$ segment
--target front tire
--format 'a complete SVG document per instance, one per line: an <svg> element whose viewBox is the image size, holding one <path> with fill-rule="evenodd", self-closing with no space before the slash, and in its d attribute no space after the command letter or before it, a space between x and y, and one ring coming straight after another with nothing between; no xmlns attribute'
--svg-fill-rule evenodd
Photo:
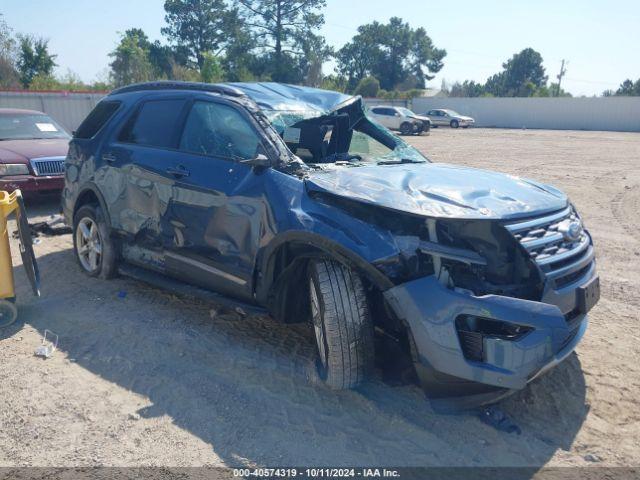
<svg viewBox="0 0 640 480"><path fill-rule="evenodd" d="M110 237L108 228L101 208L93 205L85 205L78 209L74 216L73 229L74 251L78 262L83 271L90 276L107 279L115 277L116 272L116 250L113 241Z"/></svg>
<svg viewBox="0 0 640 480"><path fill-rule="evenodd" d="M355 387L364 381L372 369L374 356L374 338L371 317L365 291L360 277L348 267L331 260L318 260L310 263L308 276L312 319L315 333L318 352L317 366L320 377L329 387L336 389L347 389Z"/></svg>
<svg viewBox="0 0 640 480"><path fill-rule="evenodd" d="M410 135L413 133L414 129L414 125L408 122L403 122L400 127L400 131L401 135Z"/></svg>
<svg viewBox="0 0 640 480"><path fill-rule="evenodd" d="M450 123L451 128L453 128L457 129L459 126L459 122L456 120L452 120Z"/></svg>

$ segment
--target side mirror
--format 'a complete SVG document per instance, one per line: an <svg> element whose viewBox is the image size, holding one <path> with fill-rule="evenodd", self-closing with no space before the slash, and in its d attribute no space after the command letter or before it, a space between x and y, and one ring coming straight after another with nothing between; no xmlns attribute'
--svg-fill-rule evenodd
<svg viewBox="0 0 640 480"><path fill-rule="evenodd" d="M258 154L254 158L242 160L240 163L252 166L253 167L258 167L267 168L271 167L271 161L266 155L262 154Z"/></svg>

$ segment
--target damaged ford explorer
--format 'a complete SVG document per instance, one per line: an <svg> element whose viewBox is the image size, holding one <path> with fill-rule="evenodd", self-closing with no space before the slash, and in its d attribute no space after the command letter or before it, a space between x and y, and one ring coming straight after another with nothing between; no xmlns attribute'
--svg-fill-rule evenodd
<svg viewBox="0 0 640 480"><path fill-rule="evenodd" d="M567 196L556 188L530 180L492 172L433 162L369 117L361 98L329 91L271 83L206 84L163 82L133 85L116 90L100 102L75 133L66 160L63 211L73 230L75 254L83 271L106 279L120 273L179 291L193 291L248 312L261 311L287 323L308 321L316 334L318 375L332 388L353 388L365 380L380 356L378 337L391 338L398 356L404 355L430 398L468 399L474 404L489 403L526 386L528 382L569 356L587 329L587 314L600 297L592 239Z"/></svg>

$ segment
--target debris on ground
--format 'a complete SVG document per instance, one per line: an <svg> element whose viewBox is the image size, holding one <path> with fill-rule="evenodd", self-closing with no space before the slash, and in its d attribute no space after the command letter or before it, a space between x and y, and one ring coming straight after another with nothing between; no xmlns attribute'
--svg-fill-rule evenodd
<svg viewBox="0 0 640 480"><path fill-rule="evenodd" d="M31 223L29 225L32 238L33 237L39 237L40 235L51 236L57 236L71 234L73 229L67 225L66 225L64 217L59 214L57 215L52 215L48 221L43 222ZM19 238L18 232L17 230L13 232L13 238Z"/></svg>
<svg viewBox="0 0 640 480"><path fill-rule="evenodd" d="M49 330L45 330L41 343L41 345L36 348L34 352L35 355L45 358L50 358L53 354L57 348L58 342L58 335L54 333Z"/></svg>
<svg viewBox="0 0 640 480"><path fill-rule="evenodd" d="M514 423L499 407L492 405L481 410L479 414L480 420L498 430L508 433L515 433L519 435L521 434L521 430L519 426Z"/></svg>

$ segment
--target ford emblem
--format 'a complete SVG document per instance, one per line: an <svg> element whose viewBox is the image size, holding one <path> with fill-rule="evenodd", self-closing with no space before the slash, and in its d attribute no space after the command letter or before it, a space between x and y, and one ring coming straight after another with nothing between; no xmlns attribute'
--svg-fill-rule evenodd
<svg viewBox="0 0 640 480"><path fill-rule="evenodd" d="M580 220L576 220L568 219L558 224L558 231L562 234L565 241L573 242L578 240L581 238L583 231L583 226Z"/></svg>

